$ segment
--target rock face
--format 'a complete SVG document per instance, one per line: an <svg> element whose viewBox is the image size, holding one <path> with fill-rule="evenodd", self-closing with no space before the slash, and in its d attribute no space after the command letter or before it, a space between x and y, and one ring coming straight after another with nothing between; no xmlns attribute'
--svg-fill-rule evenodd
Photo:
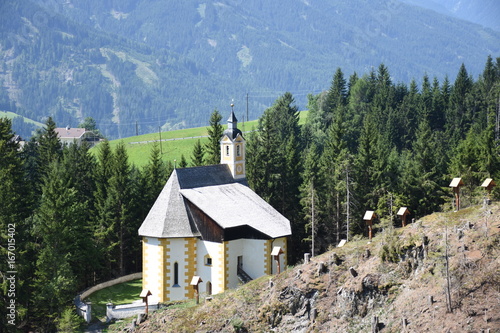
<svg viewBox="0 0 500 333"><path fill-rule="evenodd" d="M292 286L287 286L281 290L278 296L278 301L270 304L261 308L260 313L261 317L266 320L270 327L275 329L279 326L278 330L275 332L288 332L290 328L296 332L307 331L307 329L314 320L317 312L315 305L316 299L319 291L312 289L304 291Z"/></svg>
<svg viewBox="0 0 500 333"><path fill-rule="evenodd" d="M361 285L361 290L355 290L343 288L337 296L336 305L336 310L340 317L345 319L352 318L356 316L365 317L367 313L377 308L384 306L387 297L385 292L379 290L379 284L380 276L376 274L368 274L362 278Z"/></svg>

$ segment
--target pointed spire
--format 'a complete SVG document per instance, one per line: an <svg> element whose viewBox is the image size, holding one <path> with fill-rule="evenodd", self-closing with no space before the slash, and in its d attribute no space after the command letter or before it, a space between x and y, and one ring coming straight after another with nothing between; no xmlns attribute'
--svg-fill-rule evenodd
<svg viewBox="0 0 500 333"><path fill-rule="evenodd" d="M237 128L237 123L238 121L234 113L234 103L231 103L231 113L227 121L228 123L228 127L224 132L231 140L235 139L238 134L242 135L242 131Z"/></svg>
<svg viewBox="0 0 500 333"><path fill-rule="evenodd" d="M234 113L234 103L231 103L231 112L230 116L227 121L228 123L228 128L231 129L237 129L237 123L238 121Z"/></svg>

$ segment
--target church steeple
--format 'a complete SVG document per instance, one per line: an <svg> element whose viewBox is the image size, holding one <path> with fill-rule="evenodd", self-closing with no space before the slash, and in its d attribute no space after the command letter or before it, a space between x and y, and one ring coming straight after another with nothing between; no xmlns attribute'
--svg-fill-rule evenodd
<svg viewBox="0 0 500 333"><path fill-rule="evenodd" d="M233 111L234 104L231 104L231 113L228 119L228 128L224 131L220 142L221 144L221 164L228 164L234 178L237 179L241 179L246 177L245 164L245 141L240 130L237 127L237 119Z"/></svg>
<svg viewBox="0 0 500 333"><path fill-rule="evenodd" d="M232 139L235 139L238 134L242 136L242 132L237 127L237 123L238 121L235 115L233 110L234 104L231 104L231 112L230 116L227 121L228 123L228 127L224 132L223 134L226 135Z"/></svg>

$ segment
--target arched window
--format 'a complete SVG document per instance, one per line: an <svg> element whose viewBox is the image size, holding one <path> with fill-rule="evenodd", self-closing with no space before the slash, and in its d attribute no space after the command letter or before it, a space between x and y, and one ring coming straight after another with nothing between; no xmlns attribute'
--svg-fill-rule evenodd
<svg viewBox="0 0 500 333"><path fill-rule="evenodd" d="M226 155L229 156L230 154L230 148L227 144L226 149Z"/></svg>
<svg viewBox="0 0 500 333"><path fill-rule="evenodd" d="M237 156L240 156L241 154L240 149L240 145L237 145L236 148Z"/></svg>
<svg viewBox="0 0 500 333"><path fill-rule="evenodd" d="M176 261L174 264L174 286L179 286L178 282L179 280L179 271L178 264Z"/></svg>

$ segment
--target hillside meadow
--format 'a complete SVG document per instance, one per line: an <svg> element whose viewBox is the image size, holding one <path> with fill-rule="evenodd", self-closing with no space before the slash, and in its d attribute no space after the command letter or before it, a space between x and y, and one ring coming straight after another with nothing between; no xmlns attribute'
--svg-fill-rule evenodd
<svg viewBox="0 0 500 333"><path fill-rule="evenodd" d="M130 164L140 168L147 164L149 160L151 150L154 144L160 144L160 135L161 137L161 155L164 162L171 162L173 165L181 160L183 154L189 166L191 162L191 157L193 148L197 140L201 140L202 145L208 142L208 126L200 127L169 131L158 133L152 133L109 141L111 147L113 151L120 142L124 142L129 158ZM238 122L238 126L244 133L252 130L257 127L258 119L246 122ZM299 124L305 123L307 117L308 111L301 111L299 114ZM221 122L226 129L228 124L225 124L226 116L224 114ZM90 150L93 154L97 153L99 144Z"/></svg>

